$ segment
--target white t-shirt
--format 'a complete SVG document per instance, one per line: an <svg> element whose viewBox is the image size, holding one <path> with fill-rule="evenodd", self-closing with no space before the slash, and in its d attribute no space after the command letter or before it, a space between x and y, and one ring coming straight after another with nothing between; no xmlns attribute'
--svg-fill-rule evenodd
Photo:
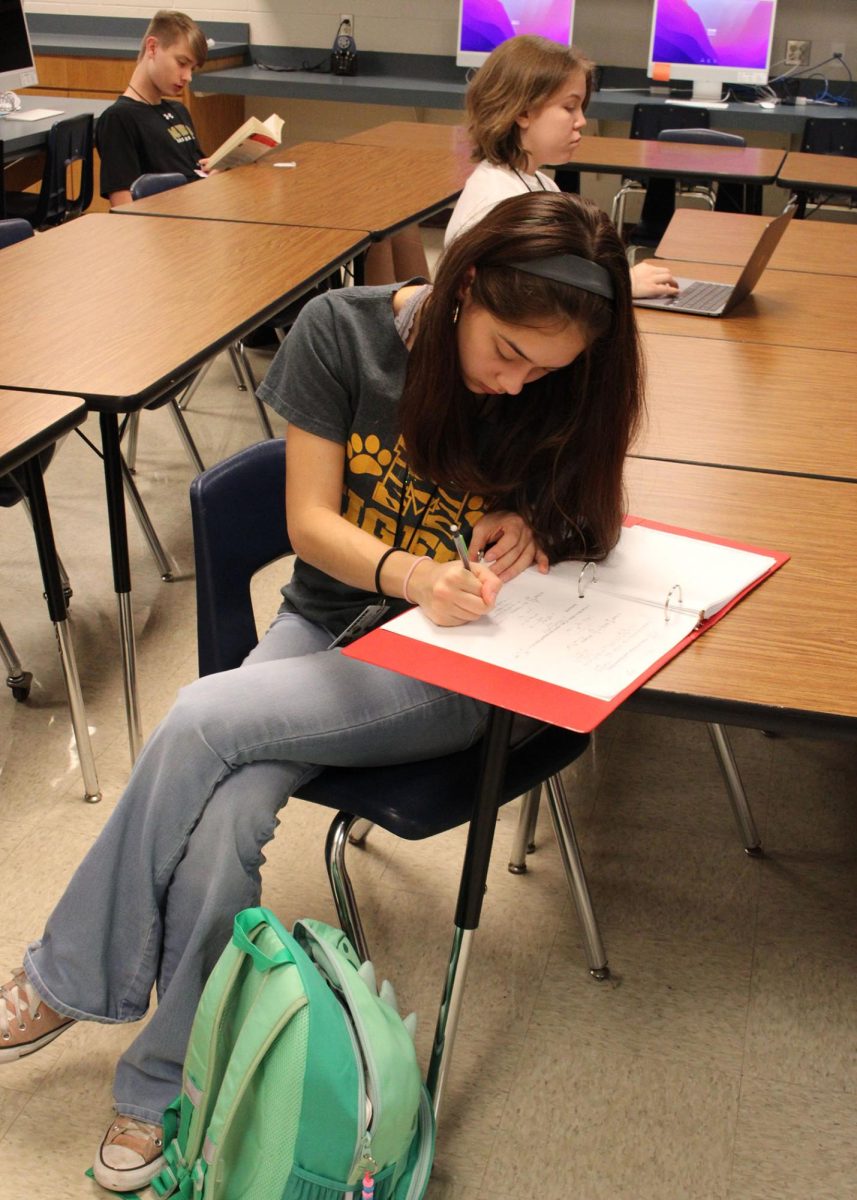
<svg viewBox="0 0 857 1200"><path fill-rule="evenodd" d="M482 161L471 174L455 206L445 233L444 245L448 246L461 232L482 218L497 204L504 199L534 191L548 191L555 192L561 190L550 177L540 172L533 175L515 171L512 167Z"/></svg>

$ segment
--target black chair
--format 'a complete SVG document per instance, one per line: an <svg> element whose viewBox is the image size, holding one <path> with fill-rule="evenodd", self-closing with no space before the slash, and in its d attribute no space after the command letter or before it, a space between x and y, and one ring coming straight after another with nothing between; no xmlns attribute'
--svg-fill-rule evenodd
<svg viewBox="0 0 857 1200"><path fill-rule="evenodd" d="M47 140L46 157L41 186L38 193L18 192L6 193L6 216L26 219L36 230L51 228L81 214L91 204L93 193L93 135L94 121L91 113L57 121L51 128ZM69 194L70 169L74 163L80 163L80 179L76 195Z"/></svg>
<svg viewBox="0 0 857 1200"><path fill-rule="evenodd" d="M661 105L641 104L634 106L629 137L642 140L656 140L663 129L708 128L710 121L709 109L665 103ZM651 179L632 176L623 177L621 185L614 197L611 208L611 219L621 234L624 223L625 202L628 195L645 191L641 224L646 221L646 199L655 184L653 204L659 205L664 185L676 186L675 180L663 179Z"/></svg>
<svg viewBox="0 0 857 1200"><path fill-rule="evenodd" d="M201 675L237 667L257 641L250 595L250 580L260 567L290 553L284 509L285 481L284 441L278 439L247 448L203 473L191 484L191 508L195 545L199 666ZM365 819L407 839L422 839L469 822L482 758L480 745L463 752L424 762L379 768L327 769L302 789L298 798L338 810L329 831L326 847L327 867L340 922L363 959L370 955L343 857L350 828ZM553 818L562 833L561 850L570 875L569 882L583 927L591 972L600 979L609 974L577 851L572 822L558 773L586 750L587 736L530 721L514 740L500 785L501 804L549 780ZM449 982L451 990L442 1004L443 1033L437 1040L430 1079L437 1106L454 1034L454 1021L463 986L464 960L476 925L484 880L466 878L462 884ZM464 914L477 911L471 924Z"/></svg>
<svg viewBox="0 0 857 1200"><path fill-rule="evenodd" d="M857 156L857 119L828 119L808 118L805 123L800 148L800 152L807 153L853 157ZM825 207L837 211L855 211L854 196L826 191L806 191L800 190L790 199L789 203L796 202L796 218L805 219L807 204L811 203L817 208Z"/></svg>

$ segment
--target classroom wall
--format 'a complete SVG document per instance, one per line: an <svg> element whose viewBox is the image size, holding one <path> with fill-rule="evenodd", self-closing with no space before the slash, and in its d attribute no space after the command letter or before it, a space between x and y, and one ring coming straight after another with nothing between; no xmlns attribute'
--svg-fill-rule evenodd
<svg viewBox="0 0 857 1200"><path fill-rule="evenodd" d="M454 53L458 0L324 0L214 0L202 5L184 0L164 0L166 5L173 1L203 25L206 18L249 22L253 43L327 47L332 41L341 11L352 12L358 49L450 55ZM645 66L652 0L578 0L574 40L599 62L628 66ZM832 42L844 42L853 60L852 69L857 77L857 0L779 0L776 28L775 56L782 59L786 38L809 38L813 43L813 62L829 56ZM93 0L26 0L27 11L75 14L148 17L157 5Z"/></svg>

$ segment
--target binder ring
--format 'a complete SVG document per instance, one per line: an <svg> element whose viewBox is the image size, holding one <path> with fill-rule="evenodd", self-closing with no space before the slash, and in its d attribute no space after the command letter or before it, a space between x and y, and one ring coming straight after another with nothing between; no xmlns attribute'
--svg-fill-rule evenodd
<svg viewBox="0 0 857 1200"><path fill-rule="evenodd" d="M673 593L677 592L679 605L682 603L682 589L680 584L675 584L669 591L666 598L664 606L664 618L665 622L670 622L670 605Z"/></svg>
<svg viewBox="0 0 857 1200"><path fill-rule="evenodd" d="M586 573L591 567L591 582L597 582L597 564L593 561L587 561L583 566L579 574L578 581L578 598L584 598L584 586Z"/></svg>

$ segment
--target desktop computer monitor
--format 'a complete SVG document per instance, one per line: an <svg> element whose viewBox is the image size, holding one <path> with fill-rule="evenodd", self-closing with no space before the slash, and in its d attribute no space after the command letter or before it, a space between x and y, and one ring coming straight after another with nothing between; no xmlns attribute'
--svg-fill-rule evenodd
<svg viewBox="0 0 857 1200"><path fill-rule="evenodd" d="M26 19L24 14L22 0L0 0L0 92L36 85L38 81Z"/></svg>
<svg viewBox="0 0 857 1200"><path fill-rule="evenodd" d="M659 83L676 79L693 82L693 98L702 101L720 101L723 84L764 85L768 80L776 5L776 0L654 0L648 70L650 77Z"/></svg>
<svg viewBox="0 0 857 1200"><path fill-rule="evenodd" d="M502 42L516 35L531 34L540 35L562 44L571 44L575 0L459 0L459 23L456 61L459 66L480 67L491 51Z"/></svg>

